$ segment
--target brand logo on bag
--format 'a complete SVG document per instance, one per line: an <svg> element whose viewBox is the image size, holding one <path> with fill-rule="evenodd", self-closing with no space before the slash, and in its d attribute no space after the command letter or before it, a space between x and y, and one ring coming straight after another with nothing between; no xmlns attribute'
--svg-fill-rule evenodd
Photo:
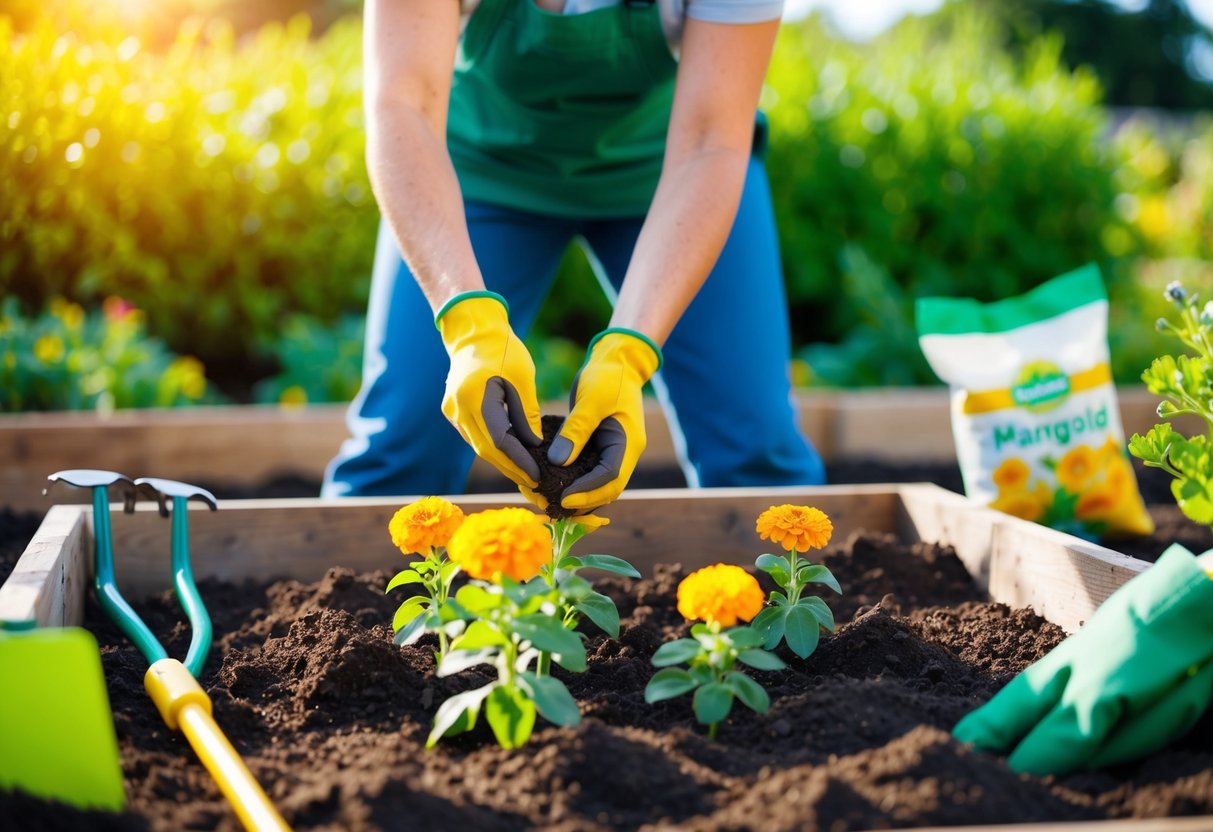
<svg viewBox="0 0 1213 832"><path fill-rule="evenodd" d="M1032 412L1045 412L1058 407L1071 391L1070 379L1057 365L1047 361L1035 361L1024 364L1011 387L1011 395L1015 404Z"/></svg>

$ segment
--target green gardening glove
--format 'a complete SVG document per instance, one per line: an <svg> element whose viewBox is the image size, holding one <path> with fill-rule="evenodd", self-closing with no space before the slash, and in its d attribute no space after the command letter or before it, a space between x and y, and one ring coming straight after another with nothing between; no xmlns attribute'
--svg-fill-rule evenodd
<svg viewBox="0 0 1213 832"><path fill-rule="evenodd" d="M485 291L472 291L455 296L437 314L436 323L451 360L442 407L443 413L464 439L475 451L518 485L534 488L541 472L525 446L536 447L542 442L540 414L535 382L535 368L530 354L510 326L506 304L501 296Z"/></svg>
<svg viewBox="0 0 1213 832"><path fill-rule="evenodd" d="M963 718L952 731L955 738L980 749L1010 754L1008 762L1013 770L1040 775L1067 773L1080 768L1098 768L1137 759L1161 748L1190 729L1206 708L1213 693L1213 583L1192 554L1179 545L1169 547L1156 564L1124 585L1101 605L1087 624L1018 676L985 705Z"/></svg>

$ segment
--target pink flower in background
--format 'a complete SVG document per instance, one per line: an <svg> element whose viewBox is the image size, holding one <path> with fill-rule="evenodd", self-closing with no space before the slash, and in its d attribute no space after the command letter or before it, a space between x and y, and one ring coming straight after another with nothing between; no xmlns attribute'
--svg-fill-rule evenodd
<svg viewBox="0 0 1213 832"><path fill-rule="evenodd" d="M112 296L107 298L103 303L103 311L107 320L115 322L123 321L130 313L138 311L134 305L119 297Z"/></svg>

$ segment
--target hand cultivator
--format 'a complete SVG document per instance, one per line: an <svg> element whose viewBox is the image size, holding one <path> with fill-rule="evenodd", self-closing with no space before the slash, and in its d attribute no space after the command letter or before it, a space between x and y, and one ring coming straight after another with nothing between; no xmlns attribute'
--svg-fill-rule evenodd
<svg viewBox="0 0 1213 832"><path fill-rule="evenodd" d="M207 660L212 638L211 620L196 587L190 564L187 503L191 499L199 499L215 511L218 507L214 496L204 489L176 481L153 478L130 479L114 472L84 469L61 471L50 476L49 480L92 490L93 498L95 591L103 610L134 643L150 664L143 684L169 728L182 731L248 830L280 830L289 828L213 719L211 701L195 678ZM116 584L110 522L109 487L117 485L123 489L125 511L130 513L141 494L158 501L162 517L172 516L171 560L176 595L191 625L192 635L184 663L172 658L123 597Z"/></svg>

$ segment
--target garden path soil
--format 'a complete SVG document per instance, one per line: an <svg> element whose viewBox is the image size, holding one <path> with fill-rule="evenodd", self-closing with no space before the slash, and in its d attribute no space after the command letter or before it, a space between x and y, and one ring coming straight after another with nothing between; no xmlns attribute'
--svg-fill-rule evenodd
<svg viewBox="0 0 1213 832"><path fill-rule="evenodd" d="M1035 821L1213 812L1213 720L1207 719L1173 748L1142 763L1107 772L1044 779L1012 774L998 757L967 751L947 735L956 720L1061 640L1061 631L1029 612L980 601L952 551L929 544L903 545L884 535L864 534L830 547L825 557L847 594L827 597L841 627L804 663L785 653L789 670L755 674L772 694L773 707L761 716L738 707L714 743L706 740L684 697L650 706L642 702L654 649L689 629L674 609L678 567L662 567L652 579L600 581L619 606L623 626L617 641L588 632L589 669L584 675L561 674L579 702L584 719L576 728L541 727L521 751L501 751L484 727L428 752L422 748L432 714L445 697L488 680L475 670L447 679L434 679L430 643L396 648L385 624L402 594L382 595L389 571L363 576L335 569L313 584L291 581L239 586L203 582L202 593L215 617L216 646L201 679L214 700L217 718L292 825L302 829L548 829L833 830L1000 821ZM129 810L110 825L119 829L238 828L186 743L163 727L142 691L143 659L92 607L88 624L99 634L129 792ZM67 808L0 795L0 829L98 828L92 820ZM141 605L150 625L179 656L190 636L169 593Z"/></svg>

